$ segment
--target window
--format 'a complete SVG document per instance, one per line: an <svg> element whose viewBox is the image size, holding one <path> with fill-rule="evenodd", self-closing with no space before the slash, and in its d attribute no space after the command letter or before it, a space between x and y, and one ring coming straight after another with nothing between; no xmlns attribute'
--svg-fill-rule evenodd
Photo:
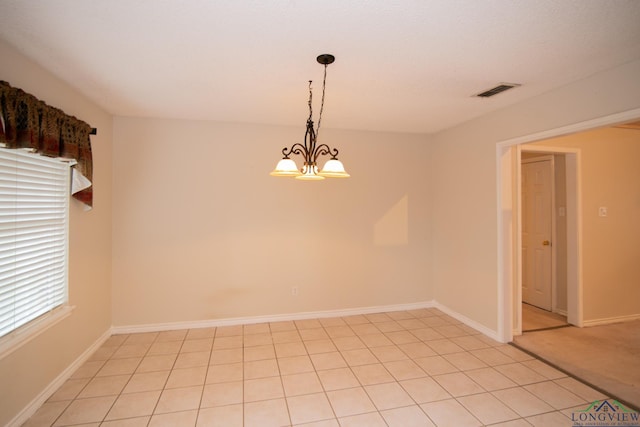
<svg viewBox="0 0 640 427"><path fill-rule="evenodd" d="M0 148L0 356L28 339L61 315L68 300L67 285L69 192L71 163L31 153L24 150Z"/></svg>

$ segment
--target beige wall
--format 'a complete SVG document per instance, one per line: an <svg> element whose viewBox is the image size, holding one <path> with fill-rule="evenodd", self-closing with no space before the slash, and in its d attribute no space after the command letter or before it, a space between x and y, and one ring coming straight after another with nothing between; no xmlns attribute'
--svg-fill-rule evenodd
<svg viewBox="0 0 640 427"><path fill-rule="evenodd" d="M329 179L322 182L305 182L269 176L285 145L302 141L304 122L298 128L174 120L114 118L113 317L115 326L130 326L344 309L428 301L434 297L429 279L430 242L429 225L431 184L426 175L432 161L428 137L404 134L389 134L321 129L321 141L337 148L351 178L345 180ZM291 296L292 286L298 287L298 296Z"/></svg>
<svg viewBox="0 0 640 427"><path fill-rule="evenodd" d="M535 144L557 147L580 148L582 177L583 298L585 322L640 314L640 244L640 168L637 163L640 158L640 130L610 128L591 131L545 141ZM602 206L608 209L608 217L600 217L597 210Z"/></svg>
<svg viewBox="0 0 640 427"><path fill-rule="evenodd" d="M98 128L98 135L92 138L94 168L95 208L89 212L84 212L80 203L74 200L71 204L69 294L70 304L76 306L71 315L0 361L0 425L5 425L33 400L57 377L110 328L111 324L111 160L111 143L112 121L110 116L57 79L4 44L0 40L0 78L34 95L45 102L81 119Z"/></svg>
<svg viewBox="0 0 640 427"><path fill-rule="evenodd" d="M640 61L635 61L564 87L524 102L471 121L436 135L433 141L433 168L428 178L434 182L431 221L433 245L432 270L435 300L493 330L498 330L498 281L499 261L498 257L496 143L586 121L612 114L640 108Z"/></svg>

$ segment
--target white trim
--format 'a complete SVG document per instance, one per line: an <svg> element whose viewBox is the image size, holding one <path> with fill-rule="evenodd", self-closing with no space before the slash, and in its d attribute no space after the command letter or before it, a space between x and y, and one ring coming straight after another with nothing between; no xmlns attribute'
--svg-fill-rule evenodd
<svg viewBox="0 0 640 427"><path fill-rule="evenodd" d="M535 149L531 150L528 148L538 147L536 146L528 146L522 148L521 152L543 152L545 155L538 156L530 158L522 158L520 163L532 163L544 161L549 161L554 162L554 158L552 154L547 154L547 150L541 150Z"/></svg>
<svg viewBox="0 0 640 427"><path fill-rule="evenodd" d="M523 275L522 254L522 222L521 218L522 206L522 171L522 145L516 145L514 155L514 167L512 173L511 181L514 182L514 204L512 207L512 218L514 230L514 237L513 242L515 245L515 250L511 257L511 261L514 266L514 271L515 275L514 279L515 287L512 291L512 296L515 296L516 300L510 302L516 306L517 319L515 319L516 327L516 334L522 335L522 281Z"/></svg>
<svg viewBox="0 0 640 427"><path fill-rule="evenodd" d="M294 313L288 314L242 317L194 321L122 326L113 326L112 330L114 334L118 334L151 332L212 327L229 326L260 323L290 321L319 318L340 317L384 312L403 311L437 307L435 301L425 301L423 302L382 306L365 307L349 309Z"/></svg>
<svg viewBox="0 0 640 427"><path fill-rule="evenodd" d="M497 251L498 255L497 264L498 295L497 318L497 335L502 342L510 342L514 335L518 335L518 324L512 319L519 319L521 307L514 307L514 298L512 284L515 279L514 264L512 260L513 255L514 237L513 199L518 195L513 192L513 181L503 178L512 176L515 166L515 152L519 147L504 146L506 147L497 147L496 152L497 178L496 182L497 196L497 218L498 228ZM503 319L510 319L506 323Z"/></svg>
<svg viewBox="0 0 640 427"><path fill-rule="evenodd" d="M510 182L506 182L504 174L513 174L512 168L505 168L503 157L513 154L512 147L516 149L518 160L519 156L520 145L523 144L613 125L640 118L640 108L630 110L561 127L497 142L496 147L496 163L498 199L498 299L498 329L501 341L506 342L511 341L519 325L513 318L513 298L517 297L512 293L516 279L510 274L500 274L506 272L511 272L513 267L505 264L514 262L513 255L515 250L512 244L506 245L503 239L512 232L513 218L507 221L504 220L504 204L513 205ZM581 224L580 217L578 214L577 223L578 235L576 239L578 243L577 263L578 287L577 291L579 300L577 312L576 326L583 326L582 311L582 288L578 285L582 283L581 261ZM580 181L581 177L580 164L580 154L576 152L576 171L577 181L576 205L581 207Z"/></svg>
<svg viewBox="0 0 640 427"><path fill-rule="evenodd" d="M500 340L497 332L435 301L435 300L421 302L383 306L365 307L350 309L295 313L278 315L243 317L187 322L178 322L154 324L123 326L114 326L111 330L113 334L119 334L153 332L187 329L228 326L273 322L335 317L343 317L356 315L416 310L426 308L435 308L483 334L497 341L506 342Z"/></svg>
<svg viewBox="0 0 640 427"><path fill-rule="evenodd" d="M8 427L18 427L25 423L72 375L76 370L90 358L93 354L112 334L111 328L101 336L73 362L48 385L25 407L5 426Z"/></svg>
<svg viewBox="0 0 640 427"><path fill-rule="evenodd" d="M446 314L458 320L464 324L489 337L490 338L499 342L506 342L500 340L500 336L497 332L455 311L446 306L434 301L434 307Z"/></svg>
<svg viewBox="0 0 640 427"><path fill-rule="evenodd" d="M21 327L11 332L0 339L0 360L9 355L41 334L70 315L76 306L63 305L33 320Z"/></svg>
<svg viewBox="0 0 640 427"><path fill-rule="evenodd" d="M512 292L516 299L512 303L517 307L516 330L518 335L522 335L522 280L523 276L522 253L522 172L522 145L517 145L515 152L515 166L512 172L514 173L511 180L515 180L515 203L512 212L514 224L514 229L515 255L512 255L511 260L515 267L515 288Z"/></svg>
<svg viewBox="0 0 640 427"><path fill-rule="evenodd" d="M558 262L557 245L557 226L556 209L557 211L556 202L556 188L557 184L556 179L556 163L555 154L550 156L551 158L551 210L550 214L551 224L551 282L552 298L551 311L553 312L556 308L558 304L557 289L557 266Z"/></svg>
<svg viewBox="0 0 640 427"><path fill-rule="evenodd" d="M584 121L569 125L532 134L497 142L497 147L505 147L549 139L580 132L622 123L640 118L640 108L631 110Z"/></svg>
<svg viewBox="0 0 640 427"><path fill-rule="evenodd" d="M566 200L567 211L566 215L567 241L567 322L579 327L583 327L583 295L582 256L582 191L581 150L576 150L572 152L565 152Z"/></svg>
<svg viewBox="0 0 640 427"><path fill-rule="evenodd" d="M618 316L614 317L598 319L591 320L587 320L583 321L583 326L588 327L618 323L632 321L640 319L640 314L634 314L632 315Z"/></svg>

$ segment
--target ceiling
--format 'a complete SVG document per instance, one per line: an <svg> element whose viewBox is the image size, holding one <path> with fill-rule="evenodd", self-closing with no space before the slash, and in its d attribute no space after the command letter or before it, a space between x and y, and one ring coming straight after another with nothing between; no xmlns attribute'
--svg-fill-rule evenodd
<svg viewBox="0 0 640 427"><path fill-rule="evenodd" d="M314 112L319 110L323 67L314 60L321 53L333 53L337 59L328 69L323 127L418 133L433 133L636 59L640 59L640 0L163 0L0 0L0 38L86 95L113 115L303 126L307 113L308 80L314 80ZM503 82L523 84L487 100L472 96Z"/></svg>

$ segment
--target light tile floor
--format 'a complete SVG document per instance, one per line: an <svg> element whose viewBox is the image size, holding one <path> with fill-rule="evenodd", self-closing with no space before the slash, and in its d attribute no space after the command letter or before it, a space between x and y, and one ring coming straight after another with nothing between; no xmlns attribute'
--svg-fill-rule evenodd
<svg viewBox="0 0 640 427"><path fill-rule="evenodd" d="M112 336L36 413L24 426L175 426L266 427L275 426L341 427L483 426L571 426L571 413L605 396L511 346L496 342L434 308L356 316Z"/></svg>

